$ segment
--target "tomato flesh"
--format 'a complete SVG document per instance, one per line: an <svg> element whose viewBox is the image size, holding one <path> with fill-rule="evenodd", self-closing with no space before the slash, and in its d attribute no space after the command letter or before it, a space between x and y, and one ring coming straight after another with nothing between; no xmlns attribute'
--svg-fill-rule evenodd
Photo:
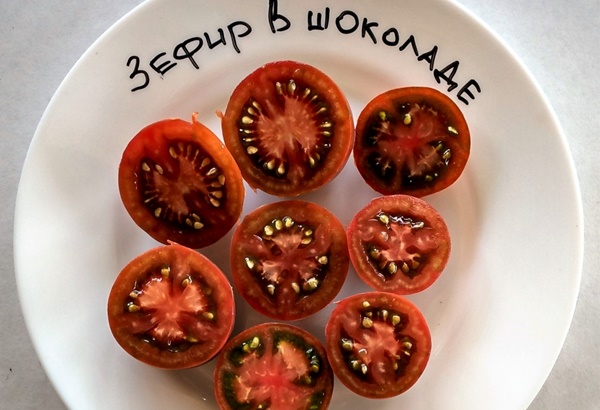
<svg viewBox="0 0 600 410"><path fill-rule="evenodd" d="M449 259L451 248L450 234L442 216L430 205L421 199L405 195L392 195L374 199L356 214L347 230L351 261L361 279L374 289L401 294L410 294L422 291L430 286L439 278Z"/></svg>
<svg viewBox="0 0 600 410"><path fill-rule="evenodd" d="M231 247L231 262L234 285L250 305L259 312L272 318L284 320L294 320L304 318L313 314L320 310L332 300L342 287L349 267L349 260L345 229L333 214L318 205L305 201L291 200L273 203L262 206L246 216L233 235Z"/></svg>
<svg viewBox="0 0 600 410"><path fill-rule="evenodd" d="M341 170L349 157L354 139L354 126L349 104L338 86L326 75L312 66L292 61L278 61L264 65L246 77L233 92L222 120L222 127L225 143L234 155L245 179L253 187L274 195L285 196L294 196L317 189L332 180Z"/></svg>
<svg viewBox="0 0 600 410"><path fill-rule="evenodd" d="M108 302L108 317L111 330L116 340L125 351L141 361L157 367L173 369L193 367L204 363L216 355L231 333L234 320L234 303L232 289L223 273L205 257L195 251L177 244L172 244L150 250L131 261L121 272L112 287Z"/></svg>
<svg viewBox="0 0 600 410"><path fill-rule="evenodd" d="M431 352L431 337L427 323L423 315L413 303L398 295L381 292L369 292L348 297L337 304L326 326L326 347L329 360L335 374L346 387L360 395L371 398L388 398L401 394L414 385L424 371Z"/></svg>
<svg viewBox="0 0 600 410"><path fill-rule="evenodd" d="M219 356L215 370L214 390L221 409L269 409L276 410L313 409L326 409L330 403L333 386L333 374L326 358L325 349L317 339L306 331L288 324L276 323L264 323L248 329L234 337L225 347Z"/></svg>
<svg viewBox="0 0 600 410"><path fill-rule="evenodd" d="M375 97L362 111L357 122L354 157L357 168L367 183L375 190L385 195L396 194L408 194L419 197L431 194L446 188L458 179L466 165L470 150L470 132L463 114L451 99L437 90L425 87L407 87L388 91Z"/></svg>
<svg viewBox="0 0 600 410"><path fill-rule="evenodd" d="M163 120L145 127L130 141L123 154L119 170L119 187L122 200L129 214L138 225L159 242L166 243L170 240L194 248L201 248L216 242L230 230L241 214L244 197L243 179L235 162L220 140L207 128L198 122L194 116L192 123L177 119Z"/></svg>

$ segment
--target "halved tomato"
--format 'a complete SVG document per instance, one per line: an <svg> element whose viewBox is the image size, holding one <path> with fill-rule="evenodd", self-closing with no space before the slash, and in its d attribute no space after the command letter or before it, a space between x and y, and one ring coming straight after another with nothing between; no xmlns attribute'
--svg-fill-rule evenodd
<svg viewBox="0 0 600 410"><path fill-rule="evenodd" d="M147 364L166 369L178 369L194 367L207 362L217 354L230 336L234 322L234 301L232 289L225 275L208 258L193 250L174 243L169 245L157 247L142 254L127 264L115 280L108 299L108 318L111 331L119 345L130 355Z"/></svg>
<svg viewBox="0 0 600 410"><path fill-rule="evenodd" d="M225 143L234 156L246 181L253 187L277 196L293 196L315 190L332 180L342 169L349 157L354 139L354 125L350 107L343 93L331 78L312 66L292 61L279 61L266 64L245 77L232 93L222 120L222 130Z"/></svg>
<svg viewBox="0 0 600 410"><path fill-rule="evenodd" d="M390 90L375 97L362 111L357 121L354 154L355 163L361 175L373 189L384 195L397 194L409 194L413 196L421 197L443 190L455 182L464 170L470 153L470 132L466 121L460 109L448 96L434 89L426 87L407 87Z"/></svg>
<svg viewBox="0 0 600 410"><path fill-rule="evenodd" d="M389 398L403 393L415 384L425 370L431 351L431 336L425 317L413 303L401 296L382 292L369 292L348 297L337 304L326 326L326 347L328 358L335 374L344 385L357 394L370 398Z"/></svg>
<svg viewBox="0 0 600 410"><path fill-rule="evenodd" d="M392 195L376 198L358 212L347 229L350 258L358 274L365 283L376 290L386 291L401 294L410 294L422 291L432 285L442 273L449 259L451 248L450 236L446 223L436 209L421 199L406 195Z"/></svg>
<svg viewBox="0 0 600 410"><path fill-rule="evenodd" d="M218 357L214 375L214 388L216 399L221 409L317 410L326 409L330 403L333 387L333 374L327 360L324 347L314 336L302 329L288 324L278 323L263 323L242 332L231 339Z"/></svg>
<svg viewBox="0 0 600 410"><path fill-rule="evenodd" d="M296 200L289 200L264 205L247 215L234 233L231 245L231 266L235 287L251 306L259 312L270 317L282 320L294 320L304 318L317 312L327 305L337 294L345 281L350 263L348 253L345 229L336 217L324 208L311 202Z"/></svg>
<svg viewBox="0 0 600 410"><path fill-rule="evenodd" d="M122 201L133 220L154 239L162 243L173 241L192 248L202 248L219 240L231 229L241 214L244 198L244 188L241 173L231 155L215 134L199 122L194 114L191 123L178 119L167 119L149 125L140 131L129 143L124 151L119 170L119 188Z"/></svg>

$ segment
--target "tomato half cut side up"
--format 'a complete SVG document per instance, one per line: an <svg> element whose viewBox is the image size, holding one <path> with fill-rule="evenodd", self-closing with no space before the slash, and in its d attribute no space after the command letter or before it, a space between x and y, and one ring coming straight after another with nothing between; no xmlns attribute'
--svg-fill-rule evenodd
<svg viewBox="0 0 600 410"><path fill-rule="evenodd" d="M200 123L194 113L191 123L180 119L167 119L149 125L141 130L129 143L124 151L119 168L119 188L122 202L135 223L157 241L166 244L169 240L191 248L201 248L212 244L222 238L233 226L241 215L244 198L244 185L239 168L224 145L212 131Z"/></svg>
<svg viewBox="0 0 600 410"><path fill-rule="evenodd" d="M325 307L339 292L345 280L350 265L345 228L334 215L324 208L314 203L298 200L287 200L263 205L246 216L233 234L231 246L231 267L235 287L249 304L257 311L271 318L282 320L296 320L310 316Z"/></svg>
<svg viewBox="0 0 600 410"><path fill-rule="evenodd" d="M333 374L326 357L325 349L318 339L306 331L290 324L278 323L263 323L245 330L231 339L224 348L218 358L214 374L214 389L216 398L220 408L226 410L259 409L282 410L320 410L328 408L333 390Z"/></svg>
<svg viewBox="0 0 600 410"><path fill-rule="evenodd" d="M461 110L448 96L434 89L426 87L406 87L387 91L379 95L369 102L359 115L356 127L356 138L353 153L356 166L365 181L375 190L383 195L404 194L421 197L443 190L455 182L463 172L469 158L471 141L469 128Z"/></svg>
<svg viewBox="0 0 600 410"><path fill-rule="evenodd" d="M336 376L350 390L364 397L377 399L394 397L405 392L415 384L425 370L431 351L431 337L428 325L424 316L414 304L402 296L383 292L369 292L349 297L339 302L333 311L326 327L326 347L328 358Z"/></svg>
<svg viewBox="0 0 600 410"><path fill-rule="evenodd" d="M406 195L392 195L375 198L355 215L347 230L350 258L355 269L362 280L373 289L400 294L413 294L424 290L429 287L439 278L446 266L451 252L451 244L450 233L444 220L437 210L422 199Z"/></svg>
<svg viewBox="0 0 600 410"><path fill-rule="evenodd" d="M138 256L125 266L115 281L108 298L108 320L112 334L120 346L133 357L149 365L166 369L179 369L195 367L205 363L217 355L231 334L235 317L233 291L225 275L208 259L196 251L176 244L169 244L152 249Z"/></svg>
<svg viewBox="0 0 600 410"><path fill-rule="evenodd" d="M345 96L333 80L315 67L294 61L279 61L266 64L257 69L242 80L232 93L222 120L222 130L225 143L238 163L244 178L251 187L278 196L295 196L318 189L337 176L348 160L354 141L354 123L350 107Z"/></svg>

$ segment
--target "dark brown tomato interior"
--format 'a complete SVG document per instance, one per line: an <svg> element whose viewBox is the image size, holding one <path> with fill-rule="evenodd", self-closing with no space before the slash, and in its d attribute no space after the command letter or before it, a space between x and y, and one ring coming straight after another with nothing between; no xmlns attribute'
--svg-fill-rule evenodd
<svg viewBox="0 0 600 410"><path fill-rule="evenodd" d="M410 294L422 291L430 286L438 279L448 262L451 246L449 231L441 215L430 205L418 198L405 195L391 195L375 199L356 214L348 227L348 237L351 260L359 276L371 287L378 290L402 294Z"/></svg>
<svg viewBox="0 0 600 410"><path fill-rule="evenodd" d="M457 106L450 98L436 90L424 87L408 87L388 91L378 96L370 102L360 114L357 125L357 137L354 149L355 162L359 170L369 185L379 192L386 195L402 193L420 197L442 190L452 184L461 174L466 164L470 149L470 133L463 115Z"/></svg>
<svg viewBox="0 0 600 410"><path fill-rule="evenodd" d="M325 307L337 294L343 285L349 266L349 261L345 229L335 216L320 206L306 201L292 200L264 205L246 216L235 232L232 240L231 253L232 272L235 286L252 307L261 313L270 317L283 320L296 320L313 314Z"/></svg>
<svg viewBox="0 0 600 410"><path fill-rule="evenodd" d="M199 248L212 244L226 234L240 216L244 197L244 190L241 175L234 160L221 142L210 130L193 119L192 124L178 119L160 121L145 128L132 139L124 152L119 171L119 186L123 203L135 222L159 242L166 243L171 240L193 248Z"/></svg>
<svg viewBox="0 0 600 410"><path fill-rule="evenodd" d="M224 139L239 165L244 177L251 186L275 195L292 196L317 189L331 180L340 172L349 157L354 138L353 120L349 106L341 91L333 81L322 72L311 66L290 61L268 63L258 69L243 80L234 91L228 104L222 123Z"/></svg>
<svg viewBox="0 0 600 410"><path fill-rule="evenodd" d="M325 349L317 339L306 331L288 324L263 323L240 333L227 343L218 359L215 371L214 389L217 400L221 409L241 410L246 409L295 410L319 410L328 408L333 388L333 374L326 358Z"/></svg>
<svg viewBox="0 0 600 410"><path fill-rule="evenodd" d="M172 244L150 250L131 261L117 277L110 294L108 304L109 325L115 338L124 350L141 361L157 367L173 369L198 366L215 356L225 343L231 332L234 320L234 303L232 289L223 273L209 260L195 251L180 245Z"/></svg>
<svg viewBox="0 0 600 410"><path fill-rule="evenodd" d="M424 371L431 352L431 338L428 326L422 314L414 304L400 296L381 292L370 292L349 297L341 301L334 310L326 326L326 346L328 357L334 372L345 386L359 395L371 398L386 398L395 396L404 392L414 385Z"/></svg>

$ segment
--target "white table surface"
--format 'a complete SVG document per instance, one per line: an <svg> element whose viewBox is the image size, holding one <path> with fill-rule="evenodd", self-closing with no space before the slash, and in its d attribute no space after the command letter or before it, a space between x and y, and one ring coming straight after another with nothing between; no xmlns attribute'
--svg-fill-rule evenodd
<svg viewBox="0 0 600 410"><path fill-rule="evenodd" d="M600 140L600 74L600 0L459 0L481 18L508 43L531 71L547 95L566 133L580 180L585 222L585 255L580 294L572 325L563 349L549 377L529 409L600 409L600 317L600 263L599 242L600 197L598 187ZM64 405L53 388L35 354L22 317L15 282L13 259L13 220L16 194L23 162L36 127L50 99L67 72L86 49L108 28L142 0L25 0L0 0L0 170L0 253L0 409L65 409Z"/></svg>

